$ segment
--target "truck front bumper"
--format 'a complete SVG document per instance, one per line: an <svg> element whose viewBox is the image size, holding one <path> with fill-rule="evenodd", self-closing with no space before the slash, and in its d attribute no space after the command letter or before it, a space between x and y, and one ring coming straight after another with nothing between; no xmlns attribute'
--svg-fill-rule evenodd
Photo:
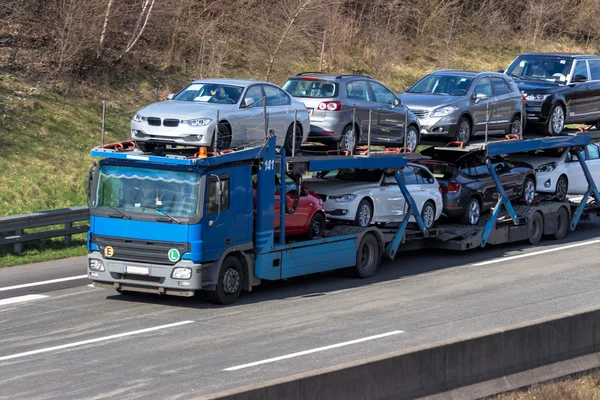
<svg viewBox="0 0 600 400"><path fill-rule="evenodd" d="M193 263L188 260L181 260L174 265L164 265L106 259L100 252L95 251L88 254L87 276L93 281L95 287L113 288L119 291L131 291L190 297L203 288L203 270L212 266Z"/></svg>

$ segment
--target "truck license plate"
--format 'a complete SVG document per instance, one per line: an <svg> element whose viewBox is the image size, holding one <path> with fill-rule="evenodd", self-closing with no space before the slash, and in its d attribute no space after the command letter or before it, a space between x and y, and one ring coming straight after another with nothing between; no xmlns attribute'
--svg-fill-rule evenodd
<svg viewBox="0 0 600 400"><path fill-rule="evenodd" d="M124 272L128 274L148 275L149 275L149 269L148 267L128 266L124 266Z"/></svg>

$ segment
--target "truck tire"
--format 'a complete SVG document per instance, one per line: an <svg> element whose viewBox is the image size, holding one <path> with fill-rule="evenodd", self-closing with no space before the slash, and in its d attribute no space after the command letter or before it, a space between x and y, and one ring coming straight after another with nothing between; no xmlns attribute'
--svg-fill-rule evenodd
<svg viewBox="0 0 600 400"><path fill-rule="evenodd" d="M570 225L570 220L569 215L565 207L560 207L557 213L556 230L553 236L556 240L560 240L565 237Z"/></svg>
<svg viewBox="0 0 600 400"><path fill-rule="evenodd" d="M528 238L529 242L533 245L539 243L542 237L543 233L543 220L542 215L538 212L534 212L532 216L527 220Z"/></svg>
<svg viewBox="0 0 600 400"><path fill-rule="evenodd" d="M372 276L375 272L379 263L380 257L380 250L379 243L375 236L371 233L368 233L363 236L357 249L356 264L355 275L360 278L367 278Z"/></svg>
<svg viewBox="0 0 600 400"><path fill-rule="evenodd" d="M229 255L231 256L226 257L221 266L215 290L211 290L206 292L209 302L215 304L227 305L235 302L238 298L242 290L243 278L242 264L237 257Z"/></svg>

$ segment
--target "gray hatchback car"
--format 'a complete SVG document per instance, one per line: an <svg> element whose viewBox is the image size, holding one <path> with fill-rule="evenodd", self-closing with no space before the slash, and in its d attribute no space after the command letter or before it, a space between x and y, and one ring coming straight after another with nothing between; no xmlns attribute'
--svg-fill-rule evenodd
<svg viewBox="0 0 600 400"><path fill-rule="evenodd" d="M473 136L484 134L487 120L489 135L506 134L521 134L521 114L524 100L514 81L505 74L489 72L470 72L451 70L439 70L431 73L420 80L405 92L399 95L403 102L419 119L421 127L421 136L423 141L453 140L468 143Z"/></svg>
<svg viewBox="0 0 600 400"><path fill-rule="evenodd" d="M368 135L370 131L370 144L377 145L404 147L404 142L406 117L408 124L405 146L415 151L419 143L419 132L420 128L418 118L406 108L392 91L380 82L367 76L348 74L340 75L312 72L299 74L290 78L283 87L290 95L305 103L310 117L310 131L307 141L319 142L329 144L332 148L353 151L357 145L369 143Z"/></svg>

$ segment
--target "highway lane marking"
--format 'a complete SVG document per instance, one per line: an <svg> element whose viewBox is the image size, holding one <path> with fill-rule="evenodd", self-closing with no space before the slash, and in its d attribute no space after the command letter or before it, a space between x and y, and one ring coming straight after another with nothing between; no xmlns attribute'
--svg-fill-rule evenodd
<svg viewBox="0 0 600 400"><path fill-rule="evenodd" d="M354 340L317 348L281 356L245 364L224 369L223 371L234 371L259 365L278 361L301 356L313 353L337 348L359 343L367 341L374 340L403 333L405 332L399 330L397 331L393 331L382 334L376 335Z"/></svg>
<svg viewBox="0 0 600 400"><path fill-rule="evenodd" d="M8 298L2 299L0 301L0 306L5 305L13 304L23 302L35 300L43 298L47 298L49 296L33 294L31 295L27 295Z"/></svg>
<svg viewBox="0 0 600 400"><path fill-rule="evenodd" d="M193 323L194 321L188 320L154 327L107 336L98 338L65 344L21 353L4 356L0 356L0 361L4 361L32 355L54 351L89 344L125 337L145 333L163 329L165 329Z"/></svg>
<svg viewBox="0 0 600 400"><path fill-rule="evenodd" d="M482 262L471 264L474 266L482 266L507 261L528 257L544 254L560 251L568 249L580 247L600 243L600 240L592 240L590 241L584 242L552 248L534 252L519 255L504 257L499 258Z"/></svg>
<svg viewBox="0 0 600 400"><path fill-rule="evenodd" d="M69 281L87 278L87 275L80 275L74 276L54 279L23 284L12 286L4 287L0 287L0 292L3 291L13 290L18 289L36 286Z"/></svg>

